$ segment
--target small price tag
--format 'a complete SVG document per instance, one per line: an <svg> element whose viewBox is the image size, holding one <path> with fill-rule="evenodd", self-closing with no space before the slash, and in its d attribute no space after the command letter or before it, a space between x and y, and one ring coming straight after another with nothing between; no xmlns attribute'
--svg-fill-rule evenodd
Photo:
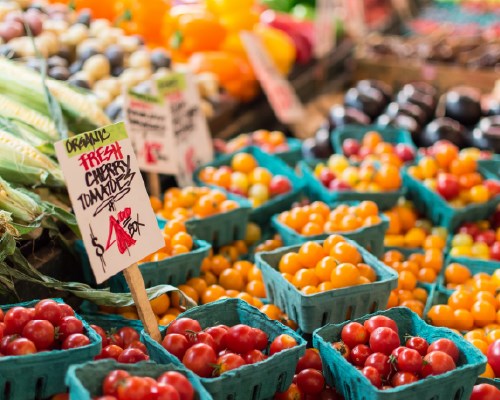
<svg viewBox="0 0 500 400"><path fill-rule="evenodd" d="M142 171L154 173L168 174L175 175L178 171L177 159L174 151L175 145L170 108L165 106L162 97L146 94L141 94L131 90L127 90L124 94L124 100L125 124L133 145L137 159L139 167Z"/></svg>
<svg viewBox="0 0 500 400"><path fill-rule="evenodd" d="M304 109L292 86L279 72L264 46L259 38L250 32L242 32L241 37L248 56L258 79L278 119L285 124L292 124L296 123L302 119L304 115Z"/></svg>
<svg viewBox="0 0 500 400"><path fill-rule="evenodd" d="M60 141L55 144L56 153L65 177L70 197L97 284L102 282L164 246L164 241L149 200L124 123L110 125Z"/></svg>
<svg viewBox="0 0 500 400"><path fill-rule="evenodd" d="M198 89L192 75L186 72L173 72L173 73L156 81L157 92L164 100L172 115L172 126L175 145L174 149L177 156L177 181L180 186L193 185L193 172L200 166L213 160L214 155L212 140L206 119L201 109L201 101Z"/></svg>
<svg viewBox="0 0 500 400"><path fill-rule="evenodd" d="M321 58L327 55L336 45L336 22L338 7L338 0L316 0L316 15L314 29L315 27L314 55L315 53L316 58Z"/></svg>

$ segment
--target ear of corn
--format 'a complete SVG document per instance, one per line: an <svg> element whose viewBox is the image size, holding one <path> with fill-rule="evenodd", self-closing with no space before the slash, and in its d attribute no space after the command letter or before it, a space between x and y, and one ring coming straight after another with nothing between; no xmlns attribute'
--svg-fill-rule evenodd
<svg viewBox="0 0 500 400"><path fill-rule="evenodd" d="M64 186L64 181L61 170L51 159L23 140L16 137L0 129L0 176L6 179L10 182L30 186L35 186L44 185L57 187Z"/></svg>
<svg viewBox="0 0 500 400"><path fill-rule="evenodd" d="M112 123L95 101L93 97L70 87L67 83L47 78L46 84L51 93L59 103L70 130L76 133L79 133ZM50 117L50 113L47 104L40 74L5 58L0 58L0 93L15 101L28 107L45 116Z"/></svg>
<svg viewBox="0 0 500 400"><path fill-rule="evenodd" d="M12 187L4 180L0 177L0 210L10 213L13 221L18 223L27 224L33 223L35 220L43 214L42 208L29 196Z"/></svg>
<svg viewBox="0 0 500 400"><path fill-rule="evenodd" d="M56 141L60 138L55 125L54 122L44 115L24 105L12 100L5 96L0 95L0 115L10 119L17 119L37 128L43 135L47 141Z"/></svg>

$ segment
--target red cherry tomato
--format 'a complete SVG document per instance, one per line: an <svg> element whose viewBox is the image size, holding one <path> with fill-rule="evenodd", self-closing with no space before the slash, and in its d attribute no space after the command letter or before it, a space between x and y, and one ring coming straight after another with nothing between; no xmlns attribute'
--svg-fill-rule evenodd
<svg viewBox="0 0 500 400"><path fill-rule="evenodd" d="M398 334L393 329L386 327L381 327L376 329L372 332L370 336L369 343L370 347L373 352L380 352L385 354L390 355L393 350L400 346L400 340Z"/></svg>
<svg viewBox="0 0 500 400"><path fill-rule="evenodd" d="M100 336L102 341L101 345L103 348L107 346L108 342L107 336L105 330L99 326L95 325L90 325L91 328Z"/></svg>
<svg viewBox="0 0 500 400"><path fill-rule="evenodd" d="M167 330L167 334L177 333L182 335L186 335L186 331L201 332L201 327L198 321L188 318L180 318L175 320L168 326Z"/></svg>
<svg viewBox="0 0 500 400"><path fill-rule="evenodd" d="M133 341L132 344L131 342L127 348L128 349L129 349L133 348L138 349L147 355L147 347L142 342L138 341Z"/></svg>
<svg viewBox="0 0 500 400"><path fill-rule="evenodd" d="M430 375L439 375L449 371L454 370L456 366L452 358L446 353L439 351L434 351L427 354L424 358L424 362L421 374L424 378Z"/></svg>
<svg viewBox="0 0 500 400"><path fill-rule="evenodd" d="M217 346L216 345L215 341L211 335L207 333L202 331L203 332L193 333L187 333L186 336L188 340L190 346L201 343L208 345L214 349L215 352Z"/></svg>
<svg viewBox="0 0 500 400"><path fill-rule="evenodd" d="M139 334L134 328L130 327L123 327L118 330L118 334L121 338L123 343L123 347L126 348L133 342L136 341L140 341L140 336Z"/></svg>
<svg viewBox="0 0 500 400"><path fill-rule="evenodd" d="M258 350L263 350L267 348L268 344L268 336L265 332L260 329L256 328L253 328L253 332L255 336L255 348Z"/></svg>
<svg viewBox="0 0 500 400"><path fill-rule="evenodd" d="M489 363L494 371L496 376L500 378L500 339L496 339L488 348L487 353L488 364Z"/></svg>
<svg viewBox="0 0 500 400"><path fill-rule="evenodd" d="M17 334L21 334L24 327L30 320L32 320L30 311L26 308L17 306L12 308L7 311L4 317L4 321L5 326L4 333L8 335Z"/></svg>
<svg viewBox="0 0 500 400"><path fill-rule="evenodd" d="M496 400L500 399L500 390L494 386L489 384L482 384L474 386L470 399L471 400Z"/></svg>
<svg viewBox="0 0 500 400"><path fill-rule="evenodd" d="M368 356L364 365L365 367L368 366L374 367L380 374L383 379L387 379L391 372L391 365L390 360L388 356L382 353L378 352L379 353L374 353Z"/></svg>
<svg viewBox="0 0 500 400"><path fill-rule="evenodd" d="M269 355L273 355L274 354L293 347L297 346L297 341L292 337L286 334L281 334L275 338L271 344L270 348Z"/></svg>
<svg viewBox="0 0 500 400"><path fill-rule="evenodd" d="M31 341L25 338L20 337L9 342L6 348L5 354L11 356L18 356L37 353L36 345Z"/></svg>
<svg viewBox="0 0 500 400"><path fill-rule="evenodd" d="M431 344L428 348L427 352L429 353L433 351L441 351L450 355L455 363L457 363L459 358L459 352L458 348L453 341L443 338L444 339L439 339Z"/></svg>
<svg viewBox="0 0 500 400"><path fill-rule="evenodd" d="M35 319L43 320L47 320L53 324L54 326L58 326L63 316L63 309L60 308L60 304L50 299L45 299L47 300L42 300L36 304L35 309Z"/></svg>
<svg viewBox="0 0 500 400"><path fill-rule="evenodd" d="M361 372L371 383L373 385L378 388L380 388L382 384L382 378L378 370L375 368L371 366L365 366L361 371Z"/></svg>
<svg viewBox="0 0 500 400"><path fill-rule="evenodd" d="M61 349L69 349L82 347L86 346L90 344L90 339L86 336L83 334L79 333L75 333L70 335L65 338L62 344ZM68 318L72 318L70 317L65 317Z"/></svg>
<svg viewBox="0 0 500 400"><path fill-rule="evenodd" d="M303 356L299 360L295 372L298 373L305 369L312 368L321 371L322 369L322 361L318 351L315 349L308 348L305 352Z"/></svg>
<svg viewBox="0 0 500 400"><path fill-rule="evenodd" d="M208 334L214 339L216 347L216 351L219 352L223 350L227 347L226 344L226 335L229 328L223 325L219 325L217 326L208 328L204 331Z"/></svg>
<svg viewBox="0 0 500 400"><path fill-rule="evenodd" d="M125 380L122 384L118 385L117 392L117 396L119 400L140 400L147 399L151 394L153 387L151 382L141 377L136 377L132 376L125 379Z"/></svg>
<svg viewBox="0 0 500 400"><path fill-rule="evenodd" d="M181 398L179 392L172 385L161 383L163 384L156 384L152 392L154 393L154 399L157 400L181 400Z"/></svg>
<svg viewBox="0 0 500 400"><path fill-rule="evenodd" d="M297 374L296 383L300 391L306 394L312 394L310 395L318 394L324 389L325 381L322 373L315 369L305 369Z"/></svg>
<svg viewBox="0 0 500 400"><path fill-rule="evenodd" d="M424 356L427 354L428 346L429 346L427 341L423 338L419 337L412 337L406 340L406 347L413 349L419 352L420 355Z"/></svg>
<svg viewBox="0 0 500 400"><path fill-rule="evenodd" d="M61 312L61 320L63 317L70 316L75 316L75 313L71 306L67 305L69 304L62 303L58 303L59 308Z"/></svg>
<svg viewBox="0 0 500 400"><path fill-rule="evenodd" d="M167 334L164 338L162 342L162 346L169 352L174 355L181 360L190 346L188 339L183 335L174 333L172 334Z"/></svg>
<svg viewBox="0 0 500 400"><path fill-rule="evenodd" d="M122 339L118 333L113 333L109 335L108 336L107 340L108 344L113 344L118 346L124 348L123 340Z"/></svg>
<svg viewBox="0 0 500 400"><path fill-rule="evenodd" d="M49 321L45 320L30 320L24 327L22 332L22 336L32 341L35 345L38 351L46 350L51 348L55 341L55 330L53 325Z"/></svg>
<svg viewBox="0 0 500 400"><path fill-rule="evenodd" d="M351 361L355 366L362 367L364 366L367 359L372 353L371 349L365 344L361 344L356 346L352 349L350 359L351 357Z"/></svg>
<svg viewBox="0 0 500 400"><path fill-rule="evenodd" d="M285 391L276 393L274 399L277 400L304 400L305 396L304 395L299 389L297 385L298 384L292 383L289 388Z"/></svg>
<svg viewBox="0 0 500 400"><path fill-rule="evenodd" d="M398 371L403 372L419 375L422 369L423 359L419 352L415 350L406 348L398 355L396 364ZM393 382L393 386L397 386L394 384Z"/></svg>
<svg viewBox="0 0 500 400"><path fill-rule="evenodd" d="M351 360L350 355L351 357L351 351L349 347L343 342L334 342L333 344L332 342L332 347L338 351L345 359L349 361Z"/></svg>
<svg viewBox="0 0 500 400"><path fill-rule="evenodd" d="M214 369L213 365L217 364L216 363L217 359L214 349L212 347L205 344L196 344L188 349L185 354L182 360L183 364L189 369L198 375L202 377L211 377Z"/></svg>
<svg viewBox="0 0 500 400"><path fill-rule="evenodd" d="M230 327L226 335L226 342L227 348L231 351L236 353L243 354L248 352L256 348L256 338L252 327L243 324L239 324L232 327Z"/></svg>
<svg viewBox="0 0 500 400"><path fill-rule="evenodd" d="M387 327L393 329L397 334L398 332L398 328L395 322L391 319L385 316L380 315L372 317L364 322L364 326L370 335L375 329L376 329L380 327Z"/></svg>
<svg viewBox="0 0 500 400"><path fill-rule="evenodd" d="M409 384L418 381L418 377L414 374L409 372L398 372L391 378L391 383L393 387L396 387Z"/></svg>
<svg viewBox="0 0 500 400"><path fill-rule="evenodd" d="M148 360L149 358L145 353L140 350L136 348L127 348L120 354L117 361L121 363L130 364Z"/></svg>
<svg viewBox="0 0 500 400"><path fill-rule="evenodd" d="M228 371L236 369L246 364L244 359L240 356L236 354L232 353L230 354L226 354L218 358L216 362L217 366L215 370L215 375L218 376Z"/></svg>
<svg viewBox="0 0 500 400"><path fill-rule="evenodd" d="M68 316L63 318L62 319L58 327L59 327L58 331L60 339L64 339L73 334L83 334L83 325L82 321L77 318L72 316Z"/></svg>
<svg viewBox="0 0 500 400"><path fill-rule="evenodd" d="M342 330L341 334L341 338L344 343L352 349L357 345L362 344L366 344L368 341L368 333L364 326L357 322L352 322L345 325Z"/></svg>
<svg viewBox="0 0 500 400"><path fill-rule="evenodd" d="M117 396L117 389L119 385L123 384L130 375L127 371L123 370L113 370L107 375L103 382L103 395Z"/></svg>
<svg viewBox="0 0 500 400"><path fill-rule="evenodd" d="M114 345L108 345L102 349L100 354L95 358L100 359L113 359L118 360L119 357L123 350L121 347Z"/></svg>
<svg viewBox="0 0 500 400"><path fill-rule="evenodd" d="M174 371L168 371L161 375L158 379L158 383L163 384L168 384L173 386L177 390L180 395L180 400L194 400L195 394L194 389L192 385L186 377L186 376L178 372Z"/></svg>
<svg viewBox="0 0 500 400"><path fill-rule="evenodd" d="M261 350L254 349L244 355L244 359L246 364L254 364L263 361L269 357L260 351Z"/></svg>

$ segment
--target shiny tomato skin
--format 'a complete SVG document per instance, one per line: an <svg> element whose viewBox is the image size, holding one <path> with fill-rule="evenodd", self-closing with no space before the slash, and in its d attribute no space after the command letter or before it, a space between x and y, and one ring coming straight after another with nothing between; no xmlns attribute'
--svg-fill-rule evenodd
<svg viewBox="0 0 500 400"><path fill-rule="evenodd" d="M122 339L118 333L113 333L109 335L108 334L107 340L108 344L112 344L124 348L123 340Z"/></svg>
<svg viewBox="0 0 500 400"><path fill-rule="evenodd" d="M232 327L230 327L226 335L226 344L227 348L231 351L239 354L243 354L248 352L256 348L256 340L253 329L252 327L243 324L239 324Z"/></svg>
<svg viewBox="0 0 500 400"><path fill-rule="evenodd" d="M167 334L176 333L184 335L186 334L186 331L198 332L202 331L201 327L198 321L188 318L180 318L175 320L170 323L167 329Z"/></svg>
<svg viewBox="0 0 500 400"><path fill-rule="evenodd" d="M73 316L68 316L63 318L62 318L58 327L59 338L64 339L73 334L83 334L83 325L82 321L77 318Z"/></svg>
<svg viewBox="0 0 500 400"><path fill-rule="evenodd" d="M90 325L90 326L101 338L102 342L101 344L102 348L106 347L108 343L106 332L102 327L95 325Z"/></svg>
<svg viewBox="0 0 500 400"><path fill-rule="evenodd" d="M35 345L38 351L46 350L51 348L55 341L55 330L53 325L49 321L45 320L31 320L25 325L23 329L22 336L32 341Z"/></svg>
<svg viewBox="0 0 500 400"><path fill-rule="evenodd" d="M79 333L75 333L70 335L65 338L62 344L61 349L65 350L68 349L77 348L86 346L90 344L90 339L86 336L83 334Z"/></svg>
<svg viewBox="0 0 500 400"><path fill-rule="evenodd" d="M215 365L217 360L215 352L212 347L205 344L196 344L188 349L185 354L182 360L183 364L189 369L198 375L206 378L211 377L214 369L213 365Z"/></svg>
<svg viewBox="0 0 500 400"><path fill-rule="evenodd" d="M162 342L162 346L169 352L174 355L181 360L190 346L188 339L183 335L174 333L172 334L167 334L164 338Z"/></svg>
<svg viewBox="0 0 500 400"><path fill-rule="evenodd" d="M341 332L341 338L344 343L352 349L357 345L362 344L366 344L368 341L368 332L364 326L357 322L350 322L344 326Z"/></svg>
<svg viewBox="0 0 500 400"><path fill-rule="evenodd" d="M153 387L151 382L141 377L132 376L127 378L121 385L118 385L117 394L118 400L144 400L148 398L151 394Z"/></svg>
<svg viewBox="0 0 500 400"><path fill-rule="evenodd" d="M370 381L372 385L378 388L380 388L382 384L382 378L378 370L375 368L371 366L365 366L361 371L362 374Z"/></svg>
<svg viewBox="0 0 500 400"><path fill-rule="evenodd" d="M487 356L488 362L491 366L494 371L496 376L500 378L500 339L498 339L489 345L487 352Z"/></svg>
<svg viewBox="0 0 500 400"><path fill-rule="evenodd" d="M408 338L405 345L409 348L418 351L420 355L424 356L428 353L427 352L429 345L427 341L423 338L415 336L416 337L412 337Z"/></svg>
<svg viewBox="0 0 500 400"><path fill-rule="evenodd" d="M157 385L153 388L154 397L154 400L181 400L181 397L179 392L171 385L163 383L159 384L155 384Z"/></svg>
<svg viewBox="0 0 500 400"><path fill-rule="evenodd" d="M47 320L55 326L59 325L63 316L63 310L59 306L60 304L50 299L45 299L47 300L42 300L35 305L35 319L43 320Z"/></svg>
<svg viewBox="0 0 500 400"><path fill-rule="evenodd" d="M10 309L5 313L4 320L5 327L4 332L7 335L17 334L21 334L24 327L31 319L31 314L27 308L17 306Z"/></svg>
<svg viewBox="0 0 500 400"><path fill-rule="evenodd" d="M194 400L195 394L194 389L192 385L186 377L186 376L176 371L168 371L163 374L157 379L158 383L162 383L172 385L179 392L181 400Z"/></svg>
<svg viewBox="0 0 500 400"><path fill-rule="evenodd" d="M261 350L254 349L244 355L243 358L244 359L246 364L254 364L265 360L269 357L260 351Z"/></svg>
<svg viewBox="0 0 500 400"><path fill-rule="evenodd" d="M446 353L439 351L434 351L427 354L424 358L424 363L421 374L423 378L424 378L430 375L439 375L449 371L454 370L456 366L452 358Z"/></svg>
<svg viewBox="0 0 500 400"><path fill-rule="evenodd" d="M474 387L470 399L471 400L496 400L500 399L500 390L494 386L489 384L480 384L475 386Z"/></svg>
<svg viewBox="0 0 500 400"><path fill-rule="evenodd" d="M239 355L233 353L231 354L226 354L222 356L218 357L217 362L216 360L217 367L215 371L216 375L219 376L226 372L236 369L246 364L244 359Z"/></svg>
<svg viewBox="0 0 500 400"><path fill-rule="evenodd" d="M419 375L422 369L423 359L419 352L415 350L406 348L398 355L396 364L398 371L403 372L411 373L412 374Z"/></svg>
<svg viewBox="0 0 500 400"><path fill-rule="evenodd" d="M127 349L129 349L133 348L138 349L147 355L147 348L144 343L143 343L139 341L133 341L128 345Z"/></svg>
<svg viewBox="0 0 500 400"><path fill-rule="evenodd" d="M219 352L227 348L226 341L226 335L229 328L225 326L221 325L217 326L208 328L204 331L208 334L213 337L216 347L216 351Z"/></svg>
<svg viewBox="0 0 500 400"><path fill-rule="evenodd" d="M458 348L453 341L449 340L451 339L442 338L430 344L430 345L427 351L429 353L433 351L441 351L450 355L455 363L457 363L459 358L459 352Z"/></svg>
<svg viewBox="0 0 500 400"><path fill-rule="evenodd" d="M116 345L108 345L102 349L100 354L95 358L98 359L113 359L118 360L118 358L123 351L124 350L120 347Z"/></svg>
<svg viewBox="0 0 500 400"><path fill-rule="evenodd" d="M268 336L265 332L260 329L256 328L253 328L253 332L255 336L255 349L260 350L264 350L267 348L268 344Z"/></svg>
<svg viewBox="0 0 500 400"><path fill-rule="evenodd" d="M414 374L409 372L398 372L392 377L391 382L392 386L395 387L406 385L418 381L418 377Z"/></svg>
<svg viewBox="0 0 500 400"><path fill-rule="evenodd" d="M387 379L391 372L391 364L388 356L382 353L378 352L379 353L371 353L366 360L364 365L365 367L370 366L376 368L380 375L383 379Z"/></svg>
<svg viewBox="0 0 500 400"><path fill-rule="evenodd" d="M296 383L298 387L301 392L307 394L316 395L320 393L324 388L325 382L323 375L321 372L315 369L305 369L297 374Z"/></svg>
<svg viewBox="0 0 500 400"><path fill-rule="evenodd" d="M145 353L140 350L136 348L127 348L120 354L118 358L118 362L128 364L133 364L139 362L148 360L149 358Z"/></svg>
<svg viewBox="0 0 500 400"><path fill-rule="evenodd" d="M371 333L369 341L369 345L373 352L380 352L385 354L390 355L393 350L400 346L400 340L398 335L393 329L386 327L381 327L376 329Z"/></svg>
<svg viewBox="0 0 500 400"><path fill-rule="evenodd" d="M215 341L211 335L207 333L202 331L203 332L194 333L190 333L186 334L190 347L191 346L202 343L208 345L214 349L214 351L216 350L217 346L215 342Z"/></svg>
<svg viewBox="0 0 500 400"><path fill-rule="evenodd" d="M35 344L31 341L25 338L20 337L10 342L7 346L5 354L11 356L20 356L24 355L33 354L37 352Z"/></svg>
<svg viewBox="0 0 500 400"><path fill-rule="evenodd" d="M305 369L311 368L316 369L320 371L322 370L322 361L318 351L314 349L308 348L310 349L306 349L304 354L299 360L295 372L298 373Z"/></svg>
<svg viewBox="0 0 500 400"><path fill-rule="evenodd" d="M118 330L118 334L121 338L123 343L123 347L126 348L133 342L136 341L140 341L140 336L139 334L134 328L130 327L123 327Z"/></svg>
<svg viewBox="0 0 500 400"><path fill-rule="evenodd" d="M104 395L117 396L117 390L118 386L126 380L131 375L127 371L123 370L114 370L110 372L105 378L103 382L103 386L102 387Z"/></svg>
<svg viewBox="0 0 500 400"><path fill-rule="evenodd" d="M372 353L371 349L367 345L363 344L359 344L352 349L350 357L352 363L356 366L362 367L364 366L367 359Z"/></svg>
<svg viewBox="0 0 500 400"><path fill-rule="evenodd" d="M62 303L58 303L59 308L61 312L61 320L63 317L70 316L75 316L75 313L71 306L67 305L69 304Z"/></svg>
<svg viewBox="0 0 500 400"><path fill-rule="evenodd" d="M277 393L275 395L274 400L305 400L305 396L304 395L299 389L297 385L298 384L292 383L288 389L286 391Z"/></svg>
<svg viewBox="0 0 500 400"><path fill-rule="evenodd" d="M269 355L273 355L284 350L292 348L296 346L297 346L297 341L292 337L286 334L281 334L276 337L272 342L270 346Z"/></svg>
<svg viewBox="0 0 500 400"><path fill-rule="evenodd" d="M370 335L375 329L376 329L380 327L387 327L393 329L397 334L398 332L398 328L394 320L391 319L385 316L379 315L378 316L374 316L364 322L364 326Z"/></svg>

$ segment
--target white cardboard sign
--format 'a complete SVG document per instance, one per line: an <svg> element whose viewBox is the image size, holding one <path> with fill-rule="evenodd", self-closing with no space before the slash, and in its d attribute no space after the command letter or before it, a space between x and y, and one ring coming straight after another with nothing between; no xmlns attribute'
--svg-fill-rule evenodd
<svg viewBox="0 0 500 400"><path fill-rule="evenodd" d="M259 37L249 32L242 32L241 37L248 56L258 79L264 91L275 114L280 121L285 124L293 124L298 122L304 117L304 108L293 88L288 81L280 73L268 53Z"/></svg>
<svg viewBox="0 0 500 400"><path fill-rule="evenodd" d="M327 55L336 45L336 13L338 10L338 0L316 0L316 15L314 29L315 27L314 53L317 58L321 58Z"/></svg>
<svg viewBox="0 0 500 400"><path fill-rule="evenodd" d="M102 282L164 246L164 241L149 200L137 163L130 140L127 135L124 123L116 123L60 141L55 144L56 153L64 174L70 197L97 284Z"/></svg>
<svg viewBox="0 0 500 400"><path fill-rule="evenodd" d="M124 94L124 105L125 125L133 144L139 167L143 171L147 172L173 175L177 174L178 168L175 150L175 142L172 127L172 120L170 108L164 106L163 98L147 94L141 94L128 89Z"/></svg>
<svg viewBox="0 0 500 400"><path fill-rule="evenodd" d="M156 81L157 90L160 96L164 98L165 102L170 108L172 119L173 135L175 142L175 153L177 157L177 181L180 186L193 185L193 172L200 166L213 160L214 155L212 140L206 119L201 108L201 101L197 86L191 74L186 72L173 72L173 73Z"/></svg>

